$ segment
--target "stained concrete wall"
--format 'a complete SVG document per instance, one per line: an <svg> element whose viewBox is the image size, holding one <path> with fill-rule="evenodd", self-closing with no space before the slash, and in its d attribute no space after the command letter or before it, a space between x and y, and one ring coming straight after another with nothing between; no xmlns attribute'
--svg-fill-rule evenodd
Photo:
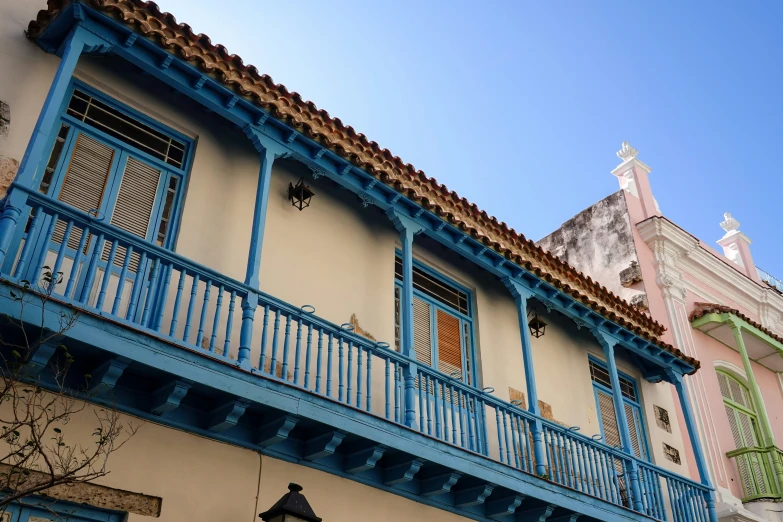
<svg viewBox="0 0 783 522"><path fill-rule="evenodd" d="M633 239L631 224L623 191L620 190L580 212L565 222L556 230L537 242L541 246L558 257L599 282L620 297L630 302L637 296L644 293L644 286L641 280L626 287L621 284L620 273L638 261Z"/></svg>
<svg viewBox="0 0 783 522"><path fill-rule="evenodd" d="M261 268L261 289L295 305L313 304L319 316L341 325L356 314L363 329L392 344L394 336L394 251L399 245L397 235L387 218L372 206L364 208L357 198L325 178L313 180L300 164L280 160L273 169ZM301 482L324 519L363 520L371 509L374 519L385 517L442 520L459 518L371 488L295 465L264 458L248 451L147 423L141 433L112 462L112 474L100 483L164 498L161 517L167 520L236 520L244 516L252 518L281 494L287 481ZM116 59L82 58L75 76L108 95L196 140L194 162L189 175L176 252L240 281L244 278L259 165L258 154L239 130ZM509 388L526 389L515 303L501 283L435 243L417 237L414 257L472 290L475 309L475 337L479 386L494 386L496 396L509 400ZM553 418L588 435L600 432L587 362L589 351L601 356L597 342L567 319L539 310L550 324L546 335L532 343L541 399L551 405ZM0 154L21 158L59 61L25 39L22 32L39 3L29 0L4 7L0 32L1 68L19 73L0 77L0 98L10 105L14 122L0 145ZM671 396L661 391L663 385L642 384L641 391L655 463L672 468L660 453L662 435L653 428L652 403L672 410ZM287 186L303 175L316 193L311 207L300 213L287 200ZM596 213L608 220L619 210L612 201ZM626 223L616 223L609 229L618 245ZM631 260L630 250L605 263L606 267ZM637 379L640 373L622 358L619 366ZM588 241L577 241L577 251L586 254ZM250 360L258 361L260 346L255 342ZM595 238L607 226L595 224Z"/></svg>

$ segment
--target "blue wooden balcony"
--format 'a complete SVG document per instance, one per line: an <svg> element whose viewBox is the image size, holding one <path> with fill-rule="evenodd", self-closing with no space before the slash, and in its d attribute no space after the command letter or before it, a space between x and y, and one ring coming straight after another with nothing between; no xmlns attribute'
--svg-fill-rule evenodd
<svg viewBox="0 0 783 522"><path fill-rule="evenodd" d="M350 325L337 326L320 318L313 307L291 305L108 224L102 220L18 184L13 187L32 211L31 220L16 223L25 229L24 241L7 254L0 292L0 313L21 318L26 327L56 329L61 314L75 312L79 319L64 335L81 373L92 375L90 400L111 404L132 414L317 468L478 520L635 520L708 521L709 488L495 398L489 389L478 389L423 365L388 347L355 334ZM30 359L30 371L51 384L46 364L57 354L54 345L41 347ZM26 281L31 281L29 304L23 308L12 296ZM58 275L51 286L40 280L46 270ZM32 296L36 293L50 296L45 306ZM638 470L638 492L629 479Z"/></svg>

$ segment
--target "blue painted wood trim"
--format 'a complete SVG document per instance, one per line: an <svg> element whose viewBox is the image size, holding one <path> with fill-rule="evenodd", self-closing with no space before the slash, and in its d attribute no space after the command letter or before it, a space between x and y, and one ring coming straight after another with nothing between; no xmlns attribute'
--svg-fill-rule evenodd
<svg viewBox="0 0 783 522"><path fill-rule="evenodd" d="M392 208L402 216L409 218L421 228L424 233L500 278L510 277L529 287L538 299L580 324L590 327L609 330L616 333L623 346L660 368L673 367L684 373L692 371L693 367L669 353L595 312L585 305L495 252L438 216L405 197L370 174L346 162L343 158L275 118L269 118L269 113L242 97L232 104L226 103L235 98L235 94L219 82L206 76L189 63L176 56L167 68L162 68L161 63L170 54L144 38L130 39L133 33L129 28L110 18L80 4L74 10L69 4L38 40L43 49L51 51L66 29L75 23L86 25L114 45L113 50L116 55L136 65L216 113L242 128L251 127L265 140L265 145L277 144L286 148L288 156L304 163L312 170L314 176L326 175L337 183L384 210ZM75 17L73 11L80 11Z"/></svg>
<svg viewBox="0 0 783 522"><path fill-rule="evenodd" d="M395 450L419 456L428 462L437 463L486 483L505 488L606 521L639 521L647 519L620 507L547 481L466 450L442 443L404 427L274 379L263 378L256 372L243 371L230 361L224 361L199 349L186 349L133 330L99 315L85 311L80 313L80 319L68 334L73 341L97 347L115 356L125 356L139 364L158 369L168 374L171 379L200 384L233 396L242 401L273 408L282 412L381 444ZM348 474L328 460L308 461L284 452L258 446L255 436L249 439L237 438L237 433L233 428L217 434L201 426L183 423L166 415L157 415L131 404L92 398L94 402L114 406L136 416L201 435L258 451L265 454L341 476L420 502L481 521L490 522L488 518L461 510L451 502L443 503L448 496L421 497L416 491L386 486L365 475ZM0 312L18 316L19 312L10 301L7 285L0 285ZM58 314L67 309L65 305L50 300L45 316L45 321L56 321ZM34 303L25 308L23 320L34 325L41 317L40 307Z"/></svg>
<svg viewBox="0 0 783 522"><path fill-rule="evenodd" d="M705 498L707 505L710 522L717 522L717 516L715 508L715 497L713 488L711 483L706 460L699 438L693 411L686 386L682 375L676 372L670 372L670 381L674 381L674 385L677 391L681 406L689 437L694 454L701 483L709 489Z"/></svg>

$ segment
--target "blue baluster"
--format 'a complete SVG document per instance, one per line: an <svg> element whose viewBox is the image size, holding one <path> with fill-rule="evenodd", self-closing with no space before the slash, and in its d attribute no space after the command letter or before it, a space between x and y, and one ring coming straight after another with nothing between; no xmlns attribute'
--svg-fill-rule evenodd
<svg viewBox="0 0 783 522"><path fill-rule="evenodd" d="M505 463L504 456L504 449L502 440L500 422L499 411L497 407L493 407L495 413L498 443L499 455L499 459L501 463Z"/></svg>
<svg viewBox="0 0 783 522"><path fill-rule="evenodd" d="M530 421L527 419L523 419L524 435L525 460L527 464L525 470L531 473L535 470L535 464L533 460L533 453L531 450L531 438Z"/></svg>
<svg viewBox="0 0 783 522"><path fill-rule="evenodd" d="M51 292L54 292L56 285L60 282L61 276L60 272L67 248L68 241L69 241L73 226L73 220L68 220L61 242L52 272Z"/></svg>
<svg viewBox="0 0 783 522"><path fill-rule="evenodd" d="M105 300L108 284L111 276L111 272L116 254L118 244L117 240L112 241L112 242L106 267L102 279L96 306L97 310L102 310L104 301Z"/></svg>
<svg viewBox="0 0 783 522"><path fill-rule="evenodd" d="M192 318L194 311L198 285L200 276L197 272L193 277L192 281L190 297L186 316L186 320L183 335L183 341L187 343L189 341L191 328ZM147 254L142 253L143 259ZM137 279L141 276L137 275Z"/></svg>
<svg viewBox="0 0 783 522"><path fill-rule="evenodd" d="M583 452L583 446L577 443L575 446L576 450L576 456L579 467L579 477L577 482L579 486L579 490L585 492L589 492L589 487L587 481L586 469Z"/></svg>
<svg viewBox="0 0 783 522"><path fill-rule="evenodd" d="M316 384L315 389L316 393L321 393L322 367L323 336L323 330L319 329L318 341L316 359Z"/></svg>
<svg viewBox="0 0 783 522"><path fill-rule="evenodd" d="M434 400L435 428L435 436L438 438L442 438L442 428L440 410L441 412L441 402L439 386L437 379L433 378L431 382L432 382L432 393Z"/></svg>
<svg viewBox="0 0 783 522"><path fill-rule="evenodd" d="M518 420L515 414L509 412L509 421L511 433L511 441L513 445L514 464L517 468L521 468L519 449L520 448L518 436Z"/></svg>
<svg viewBox="0 0 783 522"><path fill-rule="evenodd" d="M425 387L424 375L420 373L417 378L418 382L418 391L419 413L419 431L424 432L425 430L425 420L424 415L425 411L424 396L424 385Z"/></svg>
<svg viewBox="0 0 783 522"><path fill-rule="evenodd" d="M427 431L428 435L433 435L433 404L432 395L434 392L432 386L432 378L428 375L424 375L425 379L425 394L427 413Z"/></svg>
<svg viewBox="0 0 783 522"><path fill-rule="evenodd" d="M385 418L390 420L390 396L391 392L390 383L390 361L388 357L384 358L385 362Z"/></svg>
<svg viewBox="0 0 783 522"><path fill-rule="evenodd" d="M165 276L162 288L156 299L157 305L157 313L153 325L153 329L157 332L159 332L161 328L166 304L168 297L168 293L170 285L173 268L172 263L164 266Z"/></svg>
<svg viewBox="0 0 783 522"><path fill-rule="evenodd" d="M343 380L344 369L343 348L343 340L341 336L338 340L338 399L341 403L343 400L344 387Z"/></svg>
<svg viewBox="0 0 783 522"><path fill-rule="evenodd" d="M174 305L172 317L169 330L169 336L174 337L176 333L176 329L178 324L178 318L180 310L182 294L183 292L185 279L187 275L187 272L184 268L180 273ZM129 257L130 256L126 256L126 264Z"/></svg>
<svg viewBox="0 0 783 522"><path fill-rule="evenodd" d="M509 442L507 419L506 412L503 410L499 410L502 418L503 432L504 438L504 442L506 449L506 462L508 465L512 465L511 456L511 450Z"/></svg>
<svg viewBox="0 0 783 522"><path fill-rule="evenodd" d="M357 345L357 368L356 391L356 401L355 405L357 408L361 408L362 390L362 377L363 355L363 351L361 345Z"/></svg>
<svg viewBox="0 0 783 522"><path fill-rule="evenodd" d="M448 395L446 388L446 383L443 381L439 381L441 392L442 417L443 437L445 442L451 442L451 431L450 426L448 420L449 406Z"/></svg>
<svg viewBox="0 0 783 522"><path fill-rule="evenodd" d="M367 389L366 396L366 411L371 412L372 407L371 406L372 374L372 356L370 351L368 349L367 353L367 357L366 388Z"/></svg>
<svg viewBox="0 0 783 522"><path fill-rule="evenodd" d="M219 328L220 315L222 306L224 290L224 285L221 284L218 288L218 295L214 317L212 330L210 338L209 349L210 352L214 352L217 339L217 335Z"/></svg>
<svg viewBox="0 0 783 522"><path fill-rule="evenodd" d="M300 369L301 342L302 336L302 319L301 317L297 319L296 343L295 348L295 355L294 378L294 384L299 385Z"/></svg>
<svg viewBox="0 0 783 522"><path fill-rule="evenodd" d="M93 285L98 263L100 256L100 252L102 249L104 237L103 233L100 233L94 246L85 279L84 286L80 295L79 302L86 304ZM37 282L37 273L34 278ZM43 244L48 245L48 241Z"/></svg>
<svg viewBox="0 0 783 522"><path fill-rule="evenodd" d="M604 495L599 476L596 470L596 459L595 450L591 445L587 445L586 447L588 471L588 475L590 487L590 494L599 498L605 498Z"/></svg>
<svg viewBox="0 0 783 522"><path fill-rule="evenodd" d="M277 352L278 348L279 338L280 318L281 312L279 309L275 311L275 317L273 329L272 346L271 351L270 368L269 373L276 376L277 358Z"/></svg>
<svg viewBox="0 0 783 522"><path fill-rule="evenodd" d="M347 388L346 403L350 405L352 396L352 369L353 365L352 362L352 343L349 339L346 344L347 346Z"/></svg>
<svg viewBox="0 0 783 522"><path fill-rule="evenodd" d="M133 285L131 297L126 315L126 320L134 321L135 316L142 289L145 283L146 263L147 256L146 252L142 252ZM188 319L188 325L189 323L189 317Z"/></svg>
<svg viewBox="0 0 783 522"><path fill-rule="evenodd" d="M286 315L286 322L284 338L283 349L283 357L281 375L282 373L282 379L287 381L287 374L290 345L291 314Z"/></svg>
<svg viewBox="0 0 783 522"><path fill-rule="evenodd" d="M473 448L467 433L468 429L467 425L468 421L463 413L463 395L461 390L457 390L457 394L458 408L457 412L458 414L459 428L462 447L467 448L472 450ZM468 406L466 403L465 406L464 411L468 411Z"/></svg>
<svg viewBox="0 0 783 522"><path fill-rule="evenodd" d="M268 331L268 324L269 320L270 308L268 304L264 308L264 315L262 329L261 347L260 356L259 370L263 372L265 368L265 363L267 347Z"/></svg>
<svg viewBox="0 0 783 522"><path fill-rule="evenodd" d="M311 350L312 346L312 335L313 325L308 323L308 331L306 345L305 367L304 384L305 389L309 389L310 385Z"/></svg>
<svg viewBox="0 0 783 522"><path fill-rule="evenodd" d="M232 333L234 312L235 308L236 292L237 291L233 290L230 295L229 309L226 327L223 354L224 357L228 357L230 352L230 341Z"/></svg>
<svg viewBox="0 0 783 522"><path fill-rule="evenodd" d="M35 265L33 268L33 274L30 282L34 285L38 284L41 272L47 255L49 251L49 246L59 217L58 213L54 213L51 218L50 225L44 237L43 246L40 251L39 256Z"/></svg>
<svg viewBox="0 0 783 522"><path fill-rule="evenodd" d="M399 363L396 361L394 361L394 374L395 378L394 387L394 394L395 422L400 423L400 410L399 381L398 383L399 375Z"/></svg>
<svg viewBox="0 0 783 522"><path fill-rule="evenodd" d="M210 297L212 282L211 280L206 280L205 284L205 288L199 324L196 341L196 346L202 349L203 338Z"/></svg>
<svg viewBox="0 0 783 522"><path fill-rule="evenodd" d="M329 332L327 343L327 372L326 393L327 397L332 397L333 367L333 333ZM342 343L341 339L339 342Z"/></svg>
<svg viewBox="0 0 783 522"><path fill-rule="evenodd" d="M149 326L150 317L154 306L155 306L161 262L157 257L154 261L146 298L141 320L141 325L145 327Z"/></svg>
<svg viewBox="0 0 783 522"><path fill-rule="evenodd" d="M455 410L456 395L453 387L449 386L448 388L450 407L452 434L451 439L453 444L459 445L459 441L457 438L457 427L456 422L457 416Z"/></svg>
<svg viewBox="0 0 783 522"><path fill-rule="evenodd" d="M14 277L19 280L23 275L26 267L29 262L33 252L33 248L36 242L38 228L41 224L41 217L43 214L43 209L41 206L37 206L35 210L33 219L27 234L21 256L17 264L14 273ZM83 249L84 235L80 244ZM71 273L71 278L75 277L73 273L75 269ZM75 263L73 267L78 267Z"/></svg>
<svg viewBox="0 0 783 522"><path fill-rule="evenodd" d="M128 271L131 255L133 251L133 247L129 246L126 251L119 277L118 286L117 285L116 293L111 312L112 315L117 316L119 315L119 309L121 302ZM75 270L76 264L73 265L72 272Z"/></svg>

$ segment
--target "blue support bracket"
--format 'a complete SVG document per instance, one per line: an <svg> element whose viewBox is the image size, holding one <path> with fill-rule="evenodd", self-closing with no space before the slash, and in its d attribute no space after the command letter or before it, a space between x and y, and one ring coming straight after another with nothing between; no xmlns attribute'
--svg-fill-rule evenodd
<svg viewBox="0 0 783 522"><path fill-rule="evenodd" d="M333 455L340 444L347 435L339 431L331 431L307 440L304 446L303 458L312 461L324 458Z"/></svg>
<svg viewBox="0 0 783 522"><path fill-rule="evenodd" d="M294 415L284 414L268 422L263 425L258 429L257 444L263 447L269 447L273 445L287 440L291 432L300 419Z"/></svg>
<svg viewBox="0 0 783 522"><path fill-rule="evenodd" d="M150 413L160 416L177 408L191 387L191 383L183 380L174 380L160 387L152 394L150 402Z"/></svg>
<svg viewBox="0 0 783 522"><path fill-rule="evenodd" d="M411 481L425 463L423 459L407 457L387 467L384 473L384 484L388 486L393 486Z"/></svg>
<svg viewBox="0 0 783 522"><path fill-rule="evenodd" d="M449 473L443 473L425 478L421 478L420 483L420 494L429 497L445 494L450 492L452 488L459 480L463 475L454 471Z"/></svg>
<svg viewBox="0 0 783 522"><path fill-rule="evenodd" d="M374 468L383 455L387 448L385 445L372 445L372 446L358 450L345 456L345 472L353 474L360 473Z"/></svg>
<svg viewBox="0 0 783 522"><path fill-rule="evenodd" d="M508 517L513 516L517 509L522 503L526 497L520 494L508 494L495 499L491 499L485 503L485 516L494 519L503 519L503 517Z"/></svg>
<svg viewBox="0 0 783 522"><path fill-rule="evenodd" d="M132 361L124 357L116 357L101 364L91 372L88 387L88 394L91 395L105 396L111 392L115 387L118 380Z"/></svg>
<svg viewBox="0 0 783 522"><path fill-rule="evenodd" d="M34 378L38 376L42 370L46 367L60 344L53 342L44 342L30 350L21 373L26 377Z"/></svg>
<svg viewBox="0 0 783 522"><path fill-rule="evenodd" d="M546 505L524 510L517 513L516 522L551 522L551 519L549 518L556 508L554 505Z"/></svg>
<svg viewBox="0 0 783 522"><path fill-rule="evenodd" d="M485 485L476 486L463 489L455 492L455 505L458 507L463 508L480 505L484 503L494 490L495 486L494 484L483 484Z"/></svg>
<svg viewBox="0 0 783 522"><path fill-rule="evenodd" d="M249 406L248 402L237 400L231 400L214 409L209 414L209 418L207 428L209 431L219 433L235 426L246 410Z"/></svg>

